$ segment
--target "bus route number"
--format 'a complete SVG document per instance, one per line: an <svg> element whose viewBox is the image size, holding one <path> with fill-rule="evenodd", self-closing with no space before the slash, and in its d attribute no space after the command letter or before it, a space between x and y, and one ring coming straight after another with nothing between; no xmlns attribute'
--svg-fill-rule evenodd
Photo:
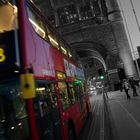
<svg viewBox="0 0 140 140"><path fill-rule="evenodd" d="M0 62L4 62L6 58L5 54L3 53L5 53L3 48L0 48Z"/></svg>

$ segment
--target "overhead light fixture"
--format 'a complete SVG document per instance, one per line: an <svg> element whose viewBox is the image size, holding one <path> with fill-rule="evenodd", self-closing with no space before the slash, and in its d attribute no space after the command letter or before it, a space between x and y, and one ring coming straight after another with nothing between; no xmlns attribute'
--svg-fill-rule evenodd
<svg viewBox="0 0 140 140"><path fill-rule="evenodd" d="M65 48L61 46L61 48L64 52L66 55L67 52Z"/></svg>
<svg viewBox="0 0 140 140"><path fill-rule="evenodd" d="M19 73L19 71L17 70L14 71L15 73Z"/></svg>
<svg viewBox="0 0 140 140"><path fill-rule="evenodd" d="M71 52L68 53L69 57L71 57L73 56L69 53Z"/></svg>
<svg viewBox="0 0 140 140"><path fill-rule="evenodd" d="M23 123L18 123L18 126L21 126L22 124Z"/></svg>
<svg viewBox="0 0 140 140"><path fill-rule="evenodd" d="M49 35L48 36L49 38L51 42L52 42L56 45L58 46L58 42L55 40Z"/></svg>
<svg viewBox="0 0 140 140"><path fill-rule="evenodd" d="M13 127L12 125L11 130L15 129L14 125Z"/></svg>

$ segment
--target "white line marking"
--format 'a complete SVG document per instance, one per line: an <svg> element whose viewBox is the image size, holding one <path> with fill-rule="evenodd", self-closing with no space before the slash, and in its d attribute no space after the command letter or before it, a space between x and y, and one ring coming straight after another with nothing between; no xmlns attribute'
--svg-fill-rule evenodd
<svg viewBox="0 0 140 140"><path fill-rule="evenodd" d="M96 115L98 114L99 114L101 102L99 102L101 99L100 100L101 96L97 96L96 101L95 100L92 102L96 102L92 104L93 110L92 108L92 113L94 113L95 111ZM95 121L97 121L97 116L94 117L96 118L92 119L89 132L88 133L87 140L89 140L91 138L92 134L96 133L95 132L94 133L95 129L93 129ZM94 130L94 131L93 132L93 130Z"/></svg>
<svg viewBox="0 0 140 140"><path fill-rule="evenodd" d="M103 101L104 103L103 99L104 101L103 97L103 95L101 101L102 99L102 106L101 104L102 113L101 111L102 115L102 116L100 128L100 140L104 140L104 105Z"/></svg>
<svg viewBox="0 0 140 140"><path fill-rule="evenodd" d="M118 102L119 105L125 110L128 115L134 122L137 126L139 129L140 127L140 123L135 119L131 113L129 113L129 112L119 101L115 101Z"/></svg>

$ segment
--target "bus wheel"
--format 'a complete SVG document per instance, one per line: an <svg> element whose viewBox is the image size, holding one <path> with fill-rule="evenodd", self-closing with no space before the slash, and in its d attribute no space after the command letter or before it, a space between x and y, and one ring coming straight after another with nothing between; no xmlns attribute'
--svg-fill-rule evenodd
<svg viewBox="0 0 140 140"><path fill-rule="evenodd" d="M68 133L68 140L76 140L76 136L74 128L72 124L69 126Z"/></svg>

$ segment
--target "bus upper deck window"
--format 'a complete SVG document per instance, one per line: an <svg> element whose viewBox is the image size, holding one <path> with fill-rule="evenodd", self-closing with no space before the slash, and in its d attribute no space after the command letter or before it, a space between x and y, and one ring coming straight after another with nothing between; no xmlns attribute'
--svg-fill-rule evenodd
<svg viewBox="0 0 140 140"><path fill-rule="evenodd" d="M68 55L67 49L65 43L61 41L60 44L60 49L63 54Z"/></svg>
<svg viewBox="0 0 140 140"><path fill-rule="evenodd" d="M66 55L67 55L67 50L62 46L60 46L61 50L62 53Z"/></svg>
<svg viewBox="0 0 140 140"><path fill-rule="evenodd" d="M43 38L47 37L46 36L45 27L44 29L44 24L41 19L39 15L32 9L28 7L27 8L28 18L36 33Z"/></svg>
<svg viewBox="0 0 140 140"><path fill-rule="evenodd" d="M68 55L71 59L72 56L70 52L68 52Z"/></svg>
<svg viewBox="0 0 140 140"><path fill-rule="evenodd" d="M16 29L14 28L18 28L17 19L17 14L18 10L16 6L9 2L3 2L0 6L0 13L3 13L1 14L0 15L0 33L7 31L10 31Z"/></svg>
<svg viewBox="0 0 140 140"><path fill-rule="evenodd" d="M53 47L57 48L59 51L59 44L55 37L53 35L49 34L48 37L50 41L50 43L51 43Z"/></svg>

